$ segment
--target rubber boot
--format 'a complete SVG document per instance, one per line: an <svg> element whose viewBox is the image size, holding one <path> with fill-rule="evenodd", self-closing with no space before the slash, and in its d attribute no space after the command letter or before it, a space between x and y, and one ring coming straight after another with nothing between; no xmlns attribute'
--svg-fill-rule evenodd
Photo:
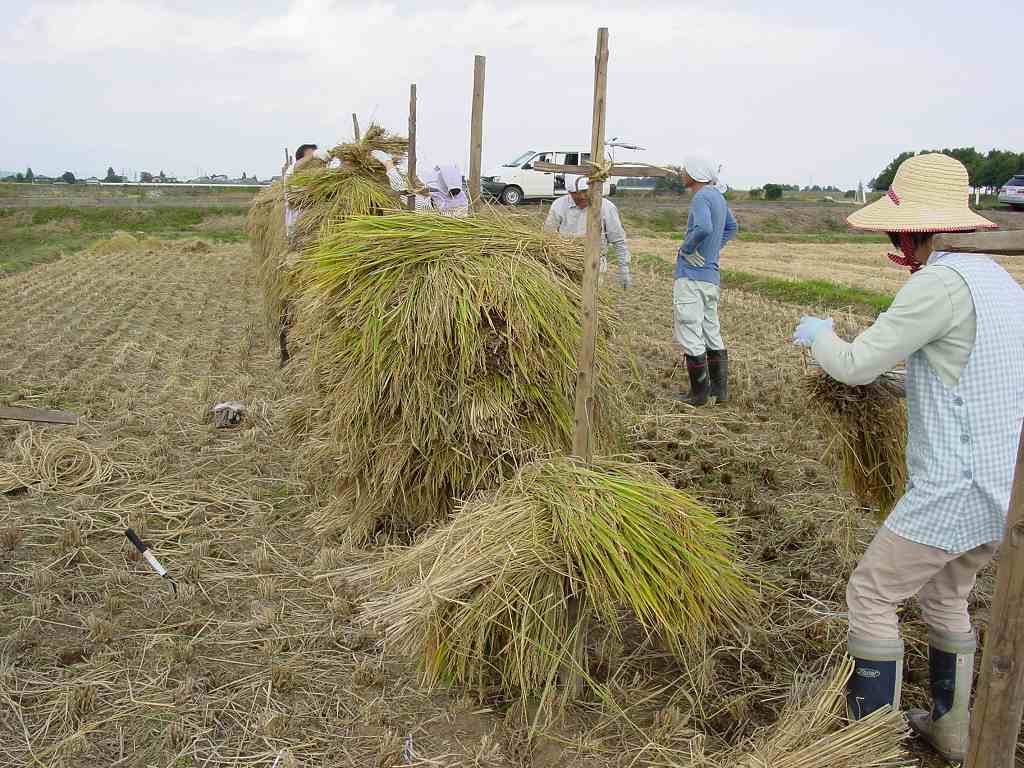
<svg viewBox="0 0 1024 768"><path fill-rule="evenodd" d="M968 748L970 713L969 707L977 643L974 633L952 633L931 629L929 637L929 666L932 709L930 713L923 710L910 710L906 716L912 729L949 762L960 763L965 759Z"/></svg>
<svg viewBox="0 0 1024 768"><path fill-rule="evenodd" d="M709 350L707 352L707 359L711 383L710 394L719 403L725 403L728 399L728 354L726 350Z"/></svg>
<svg viewBox="0 0 1024 768"><path fill-rule="evenodd" d="M290 359L290 355L288 349L288 336L292 320L292 305L290 301L286 301L282 309L281 320L279 328L280 364L280 368L284 368L288 363Z"/></svg>
<svg viewBox="0 0 1024 768"><path fill-rule="evenodd" d="M880 641L859 639L852 635L848 639L848 652L856 664L847 688L847 710L850 721L858 720L885 706L898 710L900 703L904 646L901 640Z"/></svg>
<svg viewBox="0 0 1024 768"><path fill-rule="evenodd" d="M703 406L708 402L710 390L710 380L708 369L707 354L696 356L685 355L685 357L690 384L690 390L688 394L677 398L680 402L693 406Z"/></svg>

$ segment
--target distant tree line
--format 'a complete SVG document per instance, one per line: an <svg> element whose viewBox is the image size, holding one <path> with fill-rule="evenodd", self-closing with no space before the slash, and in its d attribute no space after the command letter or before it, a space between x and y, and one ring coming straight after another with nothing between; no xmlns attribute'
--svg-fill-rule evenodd
<svg viewBox="0 0 1024 768"><path fill-rule="evenodd" d="M22 183L45 182L61 182L69 184L74 184L80 182L71 171L66 171L58 177L52 178L35 174L30 166L25 172L20 172L4 177L0 181ZM138 172L138 180L143 183L177 183L178 179L166 175L162 169L156 174L146 171ZM107 168L105 176L100 181L115 184L128 182L129 178L122 174L118 174L112 166ZM258 182L256 175L243 172L240 180L254 184ZM214 180L232 181L226 176L218 176ZM213 177L203 177L197 181L209 181Z"/></svg>
<svg viewBox="0 0 1024 768"><path fill-rule="evenodd" d="M929 152L939 152L955 158L964 164L968 172L970 186L991 191L1000 187L1013 176L1024 171L1024 153L1017 153L1006 150L993 149L983 155L971 146L951 149L911 151L900 153L869 185L876 190L887 190L891 185L897 169L903 161L918 154Z"/></svg>

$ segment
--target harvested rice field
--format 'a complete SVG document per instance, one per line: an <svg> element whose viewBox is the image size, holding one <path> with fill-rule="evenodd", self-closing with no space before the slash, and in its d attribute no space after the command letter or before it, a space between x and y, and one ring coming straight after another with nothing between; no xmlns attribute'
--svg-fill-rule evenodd
<svg viewBox="0 0 1024 768"><path fill-rule="evenodd" d="M885 243L848 243L826 244L748 242L731 242L721 258L724 269L789 280L825 280L844 287L867 290L892 295L906 282L909 272L888 262L884 254L895 249ZM664 261L674 263L679 241L666 238L636 238L629 241L634 252L649 253ZM1020 282L1024 282L1024 262L1018 258L996 258Z"/></svg>
<svg viewBox="0 0 1024 768"><path fill-rule="evenodd" d="M420 766L583 768L639 766L727 768L764 741L797 690L834 673L845 652L844 582L874 531L874 517L838 487L804 398L804 356L786 341L800 315L811 309L736 291L725 292L722 313L733 368L731 403L694 412L671 402L684 385L680 356L669 335L671 281L654 270L638 269L633 291L613 296L621 320L609 346L623 377L630 411L627 450L664 465L663 475L736 526L740 558L757 577L763 611L724 640L688 651L682 662L638 629L600 650L593 683L551 724L530 728L531 718L494 692L421 687L414 659L394 654L361 610L375 595L331 573L374 563L386 542L355 549L309 525L327 501L311 493L286 446L286 382L264 320L248 246L145 239L109 244L0 280L0 403L63 408L84 416L76 427L0 426L0 764L14 766L265 767ZM808 267L812 246L738 244L729 247L730 266L798 276ZM927 633L912 603L903 612L907 659L904 706L926 704ZM876 246L813 246L830 254L829 274L836 282L868 278L853 257L878 259ZM154 574L123 537L132 526L175 577L177 590ZM216 429L209 408L228 399L245 402L248 413L237 429ZM992 586L987 572L971 604L983 638ZM836 322L849 333L871 318L845 313ZM886 290L899 283L900 271L883 269Z"/></svg>

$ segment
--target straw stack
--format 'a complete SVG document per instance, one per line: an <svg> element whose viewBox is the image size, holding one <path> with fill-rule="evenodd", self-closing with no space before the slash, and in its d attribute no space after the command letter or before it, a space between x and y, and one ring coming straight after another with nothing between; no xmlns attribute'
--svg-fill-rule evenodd
<svg viewBox="0 0 1024 768"><path fill-rule="evenodd" d="M888 374L865 386L847 386L833 379L822 371L807 377L805 388L812 411L818 415L819 428L828 445L826 456L838 473L845 488L854 494L861 504L875 508L881 520L886 517L904 493L906 485L906 462L905 455L907 424L900 379Z"/></svg>
<svg viewBox="0 0 1024 768"><path fill-rule="evenodd" d="M377 214L399 207L397 198L391 191L383 166L371 157L373 150L382 149L400 161L408 149L408 140L387 133L378 125L371 125L360 141L338 145L330 151L328 159L341 161L333 166L314 156L297 162L293 173L287 180L288 206L299 213L291 242L286 237L284 190L282 181L275 182L255 197L248 214L247 231L256 262L258 281L264 296L264 309L268 326L275 334L282 321L286 304L297 292L291 269L298 252L315 240L328 223L353 215Z"/></svg>
<svg viewBox="0 0 1024 768"><path fill-rule="evenodd" d="M344 575L355 583L382 585L384 592L365 606L364 620L383 625L392 651L419 659L425 683L473 686L484 693L494 687L507 697L538 698L546 714L573 697L590 681L590 648L597 640L622 637L624 609L650 634L659 637L678 654L701 649L707 638L729 632L752 615L756 580L739 565L735 555L732 528L723 520L662 479L653 466L599 457L590 467L570 458L543 458L529 465L495 491L461 503L450 522L432 531L415 545L368 567L348 569Z"/></svg>
<svg viewBox="0 0 1024 768"><path fill-rule="evenodd" d="M386 216L357 216L335 225L304 253L296 268L304 286L294 336L306 364L292 367L293 389L301 394L292 413L292 433L301 455L301 475L316 482L326 500L311 522L322 535L345 529L361 541L382 527L407 529L444 519L456 499L496 486L532 458L570 448L577 353L582 325L580 289L574 279L582 267L582 242L542 232L528 223L490 214L457 219L431 214L393 214ZM604 337L598 353L599 439L612 437L620 403ZM602 309L604 328L611 330L611 312Z"/></svg>

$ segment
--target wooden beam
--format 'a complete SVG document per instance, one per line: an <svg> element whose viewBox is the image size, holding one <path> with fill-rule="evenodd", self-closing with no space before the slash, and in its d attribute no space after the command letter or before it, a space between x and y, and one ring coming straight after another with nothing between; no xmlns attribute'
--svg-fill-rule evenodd
<svg viewBox="0 0 1024 768"><path fill-rule="evenodd" d="M979 253L995 255L1024 255L1024 230L1013 230L1009 231L990 231L960 234L952 233L941 233L934 236L933 241L933 249L937 251L954 252Z"/></svg>
<svg viewBox="0 0 1024 768"><path fill-rule="evenodd" d="M409 147L408 151L407 174L409 194L407 203L409 210L415 212L416 208L416 195L415 191L419 186L417 179L416 131L416 113L417 103L416 84L410 84L410 96L408 126L408 137Z"/></svg>
<svg viewBox="0 0 1024 768"><path fill-rule="evenodd" d="M577 360L577 378L574 423L573 454L589 463L592 457L592 442L591 437L594 412L595 362L598 327L598 303L599 262L602 250L602 222L603 184L595 183L589 185L589 205L587 213L587 223L583 285L583 323L581 345ZM608 29L603 27L598 30L595 60L591 158L604 158L608 52Z"/></svg>
<svg viewBox="0 0 1024 768"><path fill-rule="evenodd" d="M354 141L358 143L361 139L362 134L361 134L359 125L357 115L356 113L352 113L352 118L354 133Z"/></svg>
<svg viewBox="0 0 1024 768"><path fill-rule="evenodd" d="M79 417L71 412L24 407L10 406L0 407L0 419L43 423L62 424L77 424Z"/></svg>
<svg viewBox="0 0 1024 768"><path fill-rule="evenodd" d="M666 177L679 175L676 171L655 166L637 165L615 165L610 169L609 176L632 177ZM537 162L532 164L534 170L545 172L567 173L581 175L588 175L594 171L594 167L587 165L567 165L542 162Z"/></svg>
<svg viewBox="0 0 1024 768"><path fill-rule="evenodd" d="M481 173L482 133L486 60L484 56L476 55L474 62L474 79L472 96L469 181L471 208L475 211L479 206L481 195Z"/></svg>
<svg viewBox="0 0 1024 768"><path fill-rule="evenodd" d="M1005 535L999 555L996 588L983 653L977 699L973 712L966 768L1013 768L1024 707L1024 588L1024 438L1020 444Z"/></svg>

